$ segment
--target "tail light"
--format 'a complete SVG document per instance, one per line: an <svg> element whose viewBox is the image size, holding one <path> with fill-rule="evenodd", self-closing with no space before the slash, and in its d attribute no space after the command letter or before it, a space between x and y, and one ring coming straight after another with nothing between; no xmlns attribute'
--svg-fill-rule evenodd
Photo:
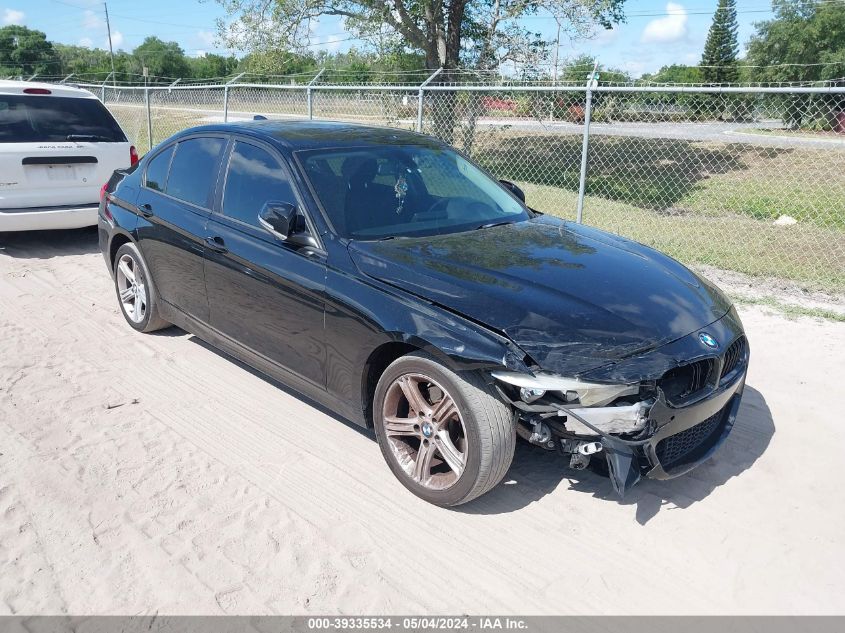
<svg viewBox="0 0 845 633"><path fill-rule="evenodd" d="M102 205L103 214L106 219L109 223L113 223L113 216L108 203L108 195L107 193L108 181L100 188L100 198Z"/></svg>
<svg viewBox="0 0 845 633"><path fill-rule="evenodd" d="M52 94L51 90L42 88L27 88L23 90L23 94L38 95L48 95Z"/></svg>
<svg viewBox="0 0 845 633"><path fill-rule="evenodd" d="M133 145L134 146L130 146L130 166L132 166L136 164L139 160L139 158L137 150L135 146Z"/></svg>

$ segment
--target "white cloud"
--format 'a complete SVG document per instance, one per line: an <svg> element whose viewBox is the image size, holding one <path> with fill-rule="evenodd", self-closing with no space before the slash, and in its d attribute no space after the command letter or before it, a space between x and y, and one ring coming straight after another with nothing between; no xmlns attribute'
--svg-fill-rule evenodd
<svg viewBox="0 0 845 633"><path fill-rule="evenodd" d="M324 38L317 38L315 43L319 43L319 49L328 51L330 53L336 52L340 49L342 42L347 38L341 34Z"/></svg>
<svg viewBox="0 0 845 633"><path fill-rule="evenodd" d="M206 50L199 49L194 51L190 54L191 57L200 58L204 57L208 54Z"/></svg>
<svg viewBox="0 0 845 633"><path fill-rule="evenodd" d="M647 61L632 61L628 60L622 64L622 69L626 71L631 74L634 78L638 78L645 72L648 66Z"/></svg>
<svg viewBox="0 0 845 633"><path fill-rule="evenodd" d="M101 15L91 10L85 10L83 15L82 22L83 28L87 30L99 30L105 28L105 21Z"/></svg>
<svg viewBox="0 0 845 633"><path fill-rule="evenodd" d="M114 50L118 49L122 46L124 42L124 38L123 34L119 31L114 30L111 34L112 46ZM105 48L108 49L109 45L108 35L105 39Z"/></svg>
<svg viewBox="0 0 845 633"><path fill-rule="evenodd" d="M22 11L7 8L4 10L3 23L5 25L22 25L25 18L25 13Z"/></svg>
<svg viewBox="0 0 845 633"><path fill-rule="evenodd" d="M197 40L204 46L207 47L212 47L214 43L215 39L215 34L209 31L205 30L201 30L196 33Z"/></svg>
<svg viewBox="0 0 845 633"><path fill-rule="evenodd" d="M679 41L685 38L688 32L687 26L688 16L686 9L682 5L672 2L668 2L666 6L666 11L668 15L650 21L646 26L642 34L641 41L644 42L663 43Z"/></svg>
<svg viewBox="0 0 845 633"><path fill-rule="evenodd" d="M85 48L93 48L94 45L92 39L87 37L83 37L78 41L78 45Z"/></svg>

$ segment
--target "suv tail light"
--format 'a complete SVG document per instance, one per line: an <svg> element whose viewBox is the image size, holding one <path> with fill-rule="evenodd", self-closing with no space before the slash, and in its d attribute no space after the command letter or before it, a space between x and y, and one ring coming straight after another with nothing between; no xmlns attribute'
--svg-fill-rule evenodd
<svg viewBox="0 0 845 633"><path fill-rule="evenodd" d="M107 182L103 184L100 190L100 201L103 201L106 195L106 191L108 184L108 180Z"/></svg>
<svg viewBox="0 0 845 633"><path fill-rule="evenodd" d="M22 91L26 94L39 95L48 95L52 94L51 90L42 88L27 88Z"/></svg>
<svg viewBox="0 0 845 633"><path fill-rule="evenodd" d="M137 150L135 146L133 145L134 146L130 146L130 166L132 166L136 164L139 160L139 158Z"/></svg>

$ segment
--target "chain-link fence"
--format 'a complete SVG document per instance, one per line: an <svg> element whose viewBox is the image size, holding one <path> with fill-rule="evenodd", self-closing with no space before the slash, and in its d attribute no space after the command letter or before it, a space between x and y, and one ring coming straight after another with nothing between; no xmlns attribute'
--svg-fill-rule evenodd
<svg viewBox="0 0 845 633"><path fill-rule="evenodd" d="M420 87L308 83L276 85L246 84L169 88L93 87L142 151L184 128L210 122L249 120L258 114L271 119L311 117L415 129L438 136L472 156L496 176L516 182L525 190L529 205L546 213L588 223L651 245L687 263L710 265L749 274L795 280L807 288L841 292L845 289L845 86L803 87L711 87L616 85L542 85L500 86L447 81L440 77Z"/></svg>

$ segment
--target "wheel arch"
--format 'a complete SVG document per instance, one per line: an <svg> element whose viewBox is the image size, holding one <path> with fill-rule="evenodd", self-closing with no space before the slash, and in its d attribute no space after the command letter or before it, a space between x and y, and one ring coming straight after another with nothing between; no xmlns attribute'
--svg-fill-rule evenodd
<svg viewBox="0 0 845 633"><path fill-rule="evenodd" d="M416 351L424 351L454 372L501 368L505 366L505 352L504 347L502 357L497 359L487 358L470 359L456 354L456 350L436 344L419 336L394 332L389 334L390 338L380 344L371 351L364 364L361 379L361 400L366 426L371 429L373 425L373 412L372 407L374 392L380 378L388 366L399 358Z"/></svg>
<svg viewBox="0 0 845 633"><path fill-rule="evenodd" d="M111 236L108 249L108 258L109 268L112 274L114 274L114 267L116 254L120 247L127 243L135 243L130 234L121 231L117 231Z"/></svg>

